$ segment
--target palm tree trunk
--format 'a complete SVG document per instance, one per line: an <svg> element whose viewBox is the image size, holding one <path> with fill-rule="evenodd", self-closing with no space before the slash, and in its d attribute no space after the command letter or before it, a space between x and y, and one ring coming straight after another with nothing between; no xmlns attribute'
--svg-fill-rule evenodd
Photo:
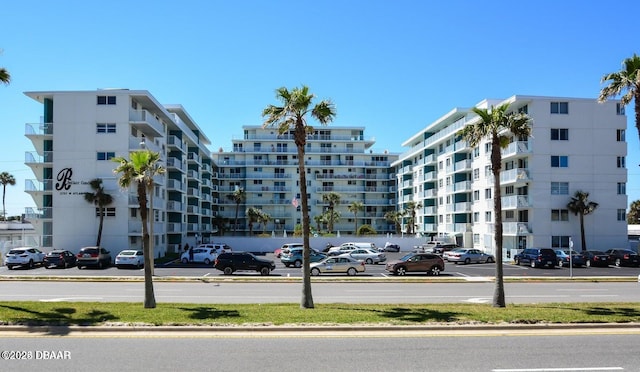
<svg viewBox="0 0 640 372"><path fill-rule="evenodd" d="M148 221L148 214L146 198L146 186L142 183L138 183L138 195L142 224L143 246L145 282L144 285L145 290L144 301L144 308L155 308L156 304L154 292L152 266L149 238L149 234L147 225Z"/></svg>
<svg viewBox="0 0 640 372"><path fill-rule="evenodd" d="M635 124L638 131L639 139L640 137L640 89L636 89L634 97L635 117Z"/></svg>
<svg viewBox="0 0 640 372"><path fill-rule="evenodd" d="M580 223L581 237L582 251L586 251L587 250L586 245L585 231L584 224L584 213L580 213L579 215Z"/></svg>
<svg viewBox="0 0 640 372"><path fill-rule="evenodd" d="M100 206L99 207L99 227L97 237L96 247L100 247L101 241L101 237L103 229L104 215L104 207Z"/></svg>
<svg viewBox="0 0 640 372"><path fill-rule="evenodd" d="M357 212L355 213L354 214L355 229L354 234L357 234L357 225L358 227L357 218Z"/></svg>
<svg viewBox="0 0 640 372"><path fill-rule="evenodd" d="M301 199L302 220L303 238L303 283L301 304L301 308L314 308L314 304L312 296L310 272L310 224L308 212L308 204L307 195L306 176L304 163L305 159L304 149L304 145L306 141L304 127L300 122L300 125L296 125L295 133L295 137L297 148L299 166Z"/></svg>
<svg viewBox="0 0 640 372"><path fill-rule="evenodd" d="M494 202L495 226L494 237L496 249L495 255L496 261L495 289L493 299L493 307L506 307L503 275L503 231L502 216L500 179L501 163L500 143L496 133L494 133L492 143L491 161L492 165L492 170L494 178Z"/></svg>
<svg viewBox="0 0 640 372"><path fill-rule="evenodd" d="M5 200L6 188L6 184L3 183L3 192L2 196L3 214L4 219L6 222L6 211Z"/></svg>

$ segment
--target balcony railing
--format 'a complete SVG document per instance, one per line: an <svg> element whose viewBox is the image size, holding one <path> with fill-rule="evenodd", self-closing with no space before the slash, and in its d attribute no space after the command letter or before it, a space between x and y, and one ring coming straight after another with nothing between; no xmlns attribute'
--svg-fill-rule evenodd
<svg viewBox="0 0 640 372"><path fill-rule="evenodd" d="M25 123L25 136L34 135L53 135L53 127L54 129L53 123Z"/></svg>
<svg viewBox="0 0 640 372"><path fill-rule="evenodd" d="M53 189L54 180L50 179L47 179L41 182L36 179L26 179L25 182L25 192L33 192L52 191Z"/></svg>
<svg viewBox="0 0 640 372"><path fill-rule="evenodd" d="M25 163L30 164L28 163L37 164L52 163L53 161L53 151L45 151L44 150L43 155L39 155L38 153L34 151L29 151L31 152L25 152Z"/></svg>
<svg viewBox="0 0 640 372"><path fill-rule="evenodd" d="M153 114L146 110L129 110L129 121L133 123L145 123L147 126L136 125L136 127L149 136L152 137L160 136L164 134L163 126L161 121Z"/></svg>

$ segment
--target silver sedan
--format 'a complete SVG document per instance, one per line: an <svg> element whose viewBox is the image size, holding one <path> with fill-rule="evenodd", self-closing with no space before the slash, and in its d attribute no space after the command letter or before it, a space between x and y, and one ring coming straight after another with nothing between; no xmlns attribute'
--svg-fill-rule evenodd
<svg viewBox="0 0 640 372"><path fill-rule="evenodd" d="M462 248L449 252L447 259L449 262L469 264L472 263L490 263L495 262L494 256L486 253L478 249L472 248Z"/></svg>

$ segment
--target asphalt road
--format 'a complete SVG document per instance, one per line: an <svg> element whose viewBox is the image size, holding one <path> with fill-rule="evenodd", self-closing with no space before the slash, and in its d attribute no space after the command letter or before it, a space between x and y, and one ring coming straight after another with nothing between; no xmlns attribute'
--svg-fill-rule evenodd
<svg viewBox="0 0 640 372"><path fill-rule="evenodd" d="M327 371L482 371L505 372L546 371L639 371L640 357L635 348L638 340L638 329L630 334L614 334L622 332L588 332L584 334L576 330L569 330L556 335L541 335L540 331L520 333L504 331L454 335L448 331L447 335L425 332L420 335L408 335L404 332L388 332L381 334L363 331L323 333L309 332L291 335L266 333L226 334L201 332L166 334L139 332L119 334L106 333L95 335L46 336L36 332L0 338L0 350L31 352L32 359L10 360L0 359L0 369L8 371L88 371L210 371L214 370L283 372L290 371L322 372ZM43 351L50 351L67 359L45 360Z"/></svg>

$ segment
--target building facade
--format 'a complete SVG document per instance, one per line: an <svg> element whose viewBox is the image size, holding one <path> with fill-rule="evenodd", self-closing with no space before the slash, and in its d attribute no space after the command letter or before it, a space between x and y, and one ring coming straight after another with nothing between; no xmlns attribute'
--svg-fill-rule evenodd
<svg viewBox="0 0 640 372"><path fill-rule="evenodd" d="M33 142L34 150L27 152L25 161L36 177L26 181L25 191L32 196L37 208L27 211L26 217L30 220L41 237L42 247L76 250L83 246L92 246L96 244L99 221L97 207L84 200L84 193L92 192L88 182L97 178L102 179L105 190L115 199L106 209L101 245L114 251L141 248L142 244L140 215L135 187L125 190L119 187L114 169L117 165L109 159L116 157L128 158L131 151L147 149L160 153L160 165L166 168L166 174L156 177L151 200L153 212L149 214L155 254L159 256L186 243L193 244L207 239L212 230L212 176L214 167L208 147L210 141L181 105L161 105L149 92L143 90L109 89L92 91L61 91L25 92L27 96L43 104L43 114L40 123L26 125L26 136Z"/></svg>
<svg viewBox="0 0 640 372"><path fill-rule="evenodd" d="M397 154L392 154L388 151L374 152L372 148L376 140L364 137L364 127L321 127L308 136L305 151L305 165L309 205L309 213L312 229L327 231L327 224L317 222L315 218L323 214L329 206L322 198L328 193L338 193L341 202L333 209L340 213L340 218L334 221L334 233L353 234L356 226L371 225L379 234L395 232L394 227L384 216L386 212L395 210L395 177L391 163L397 159ZM273 220L265 226L257 224L251 229L255 232L293 232L296 225L301 223L300 205L294 206L296 200L300 200L298 157L293 132L281 135L276 128L257 126L244 126L242 138L232 140L232 149L228 151L220 150L212 155L219 171L213 178L219 183L214 198L219 203L216 213L227 221L227 230L236 230L235 223L236 207L239 215L236 234L245 234L250 231L245 209L252 207L259 209L271 216ZM238 205L228 197L237 189L245 190L246 200ZM348 205L355 201L363 203L363 210L355 214L348 210Z"/></svg>
<svg viewBox="0 0 640 372"><path fill-rule="evenodd" d="M511 138L510 143L502 151L501 187L505 258L509 258L512 250L530 247L550 247L582 249L579 218L569 211L567 204L576 191L589 192L589 200L600 203L596 211L585 217L586 248L603 250L616 247L627 248L626 195L627 171L625 161L627 150L625 135L627 123L623 106L617 101L599 103L594 99L524 96L514 96L504 100L485 100L477 104L478 108L496 107L504 103L510 104L510 110L527 113L532 119L532 135L528 138ZM398 182L398 209L404 209L409 201L417 204L416 231L422 235L453 240L460 245L494 251L493 178L489 156L491 148L487 138L473 149L457 134L460 129L480 119L469 108L455 108L408 139L402 145L409 148L394 164Z"/></svg>

